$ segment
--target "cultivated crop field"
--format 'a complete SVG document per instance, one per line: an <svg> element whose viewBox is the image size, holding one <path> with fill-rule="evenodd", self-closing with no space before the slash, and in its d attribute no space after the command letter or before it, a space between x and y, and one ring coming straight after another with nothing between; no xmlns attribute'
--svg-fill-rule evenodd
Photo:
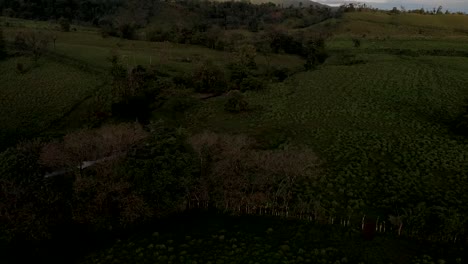
<svg viewBox="0 0 468 264"><path fill-rule="evenodd" d="M169 160L183 155L167 153L163 133L168 133L168 142L176 140L170 133L154 128L163 123L177 131L177 139L193 154L185 167L191 185L184 186L186 208L223 210L211 198L228 201L223 209L231 211L229 196L214 193L237 188L235 194L244 199L247 190L259 195L258 202L229 213L250 214L267 214L278 216L274 221L264 216L258 224L253 215L244 223L241 217L210 216L213 222L186 223L188 218L171 230L165 230L157 225L86 258L83 263L406 263L421 263L413 256L433 253L430 248L414 249L419 241L456 244L466 232L468 212L468 138L454 133L454 123L468 105L468 21L466 16L428 16L409 14L369 13L345 13L344 18L334 18L309 28L289 29L288 34L300 31L329 29L332 36L325 40L325 47L319 46L319 39L309 43L298 42L301 57L294 55L269 53L277 41L273 39L264 51L241 50L236 53L183 44L144 41L147 27L136 30L140 40L127 40L115 37L103 37L97 29L81 27L69 32L58 32L56 24L3 18L5 38L11 47L18 31L34 31L56 37L56 43L50 45L35 65L29 57L11 52L8 58L0 63L0 149L24 138L49 136L58 138L61 129L76 129L87 126L86 115L100 106L111 108L94 111L97 125L125 120L146 122L157 143L146 144L151 153L166 153ZM292 160L303 149L310 150L317 162L308 180L295 181L298 175L273 168L270 175L279 183L270 188L261 167L278 162L260 159L283 153ZM134 174L158 171L160 156L144 156L149 167ZM360 233L369 222L375 239L372 243L363 240ZM168 179L173 183L177 172L170 171L162 177L151 175L151 180ZM140 105L149 119L141 119L131 113ZM435 255L450 255L449 263L462 263L447 251L440 250ZM328 59L319 62L317 46L328 54ZM261 197L266 193L277 193L273 202ZM193 140L194 135L207 135L207 142ZM300 163L286 163L285 167L307 167ZM295 221L283 219L292 216L313 221ZM249 143L236 145L235 135ZM268 187L247 187L259 181ZM206 91L213 83L223 87ZM238 185L233 184L239 174L243 177ZM203 204L190 207L195 198ZM247 33L244 27L232 35ZM315 63L305 70L305 61ZM234 147L221 141L223 135ZM149 28L158 23L156 19L149 22ZM233 175L218 173L232 169ZM243 162L248 157L259 163ZM258 36L249 31L245 38ZM243 71L236 72L234 61ZM228 93L226 88L241 90ZM284 198L277 199L284 188ZM421 262L431 263L427 256ZM112 65L110 57L118 58Z"/></svg>
<svg viewBox="0 0 468 264"><path fill-rule="evenodd" d="M34 67L30 59L26 58L12 58L0 63L0 81L1 85L0 100L0 119L2 123L1 142L7 137L19 138L36 134L47 128L51 122L60 118L77 104L92 94L93 91L103 83L102 77L50 60L40 60L38 67ZM22 63L27 70L24 74L17 71L17 63Z"/></svg>
<svg viewBox="0 0 468 264"><path fill-rule="evenodd" d="M35 66L29 57L15 57L1 63L0 81L3 85L0 94L3 103L0 108L1 118L5 125L0 141L15 134L19 138L28 135L33 135L47 128L50 122L58 119L85 99L89 98L109 80L107 73L110 67L109 57L114 54L118 56L123 65L130 67L140 65L147 67L155 67L160 71L171 75L176 74L189 73L200 64L207 60L212 61L223 68L233 59L234 54L190 45L127 40L111 37L103 38L96 29L85 27L78 27L78 32L58 32L56 24L1 17L2 21L10 25L4 28L5 39L13 41L17 32L36 32L36 34L45 34L56 37L56 44L48 43L48 53L39 59L39 64ZM278 54L265 57L261 55L257 56L257 64L261 67L271 64L295 69L302 68L303 61L296 56ZM16 68L18 63L23 64L27 72L20 75ZM83 120L74 120L76 128ZM76 118L84 118L81 114L76 114Z"/></svg>
<svg viewBox="0 0 468 264"><path fill-rule="evenodd" d="M252 110L242 115L222 114L223 98L214 99L204 104L188 118L196 130L206 129L225 132L248 133L262 137L274 137L266 131L281 130L282 146L286 148L303 144L311 146L326 159L328 173L319 199L323 206L343 217L358 214L376 214L386 218L390 215L404 215L418 222L427 212L426 203L430 203L435 214L454 214L459 220L468 209L465 204L468 199L465 188L468 183L468 144L466 140L450 136L447 121L452 119L461 111L468 92L467 57L433 57L429 56L415 57L367 54L361 56L367 63L350 66L326 65L315 71L298 74L281 84L273 85L266 91L258 93L249 93L247 97ZM415 229L433 226L434 236L449 236L462 226L458 223L423 223ZM420 211L404 211L407 204L419 206Z"/></svg>
<svg viewBox="0 0 468 264"><path fill-rule="evenodd" d="M403 241L396 243L396 239L380 237L375 238L379 243L369 244L359 238L359 233L344 228L329 226L325 226L296 221L256 217L224 217L200 214L200 216L186 215L192 219L191 224L184 224L175 218L170 225L161 225L153 232L142 233L120 241L105 250L89 256L83 263L167 263L315 263L334 264L357 263L397 263L402 260L416 263L427 252L421 251L410 243ZM394 248L382 247L382 243L392 244Z"/></svg>
<svg viewBox="0 0 468 264"><path fill-rule="evenodd" d="M396 36L413 38L416 37L466 37L468 32L468 17L463 15L438 16L415 14L398 14L400 15L372 12L359 12L355 13L346 13L337 29L337 33L344 35L357 35L366 34L372 36Z"/></svg>

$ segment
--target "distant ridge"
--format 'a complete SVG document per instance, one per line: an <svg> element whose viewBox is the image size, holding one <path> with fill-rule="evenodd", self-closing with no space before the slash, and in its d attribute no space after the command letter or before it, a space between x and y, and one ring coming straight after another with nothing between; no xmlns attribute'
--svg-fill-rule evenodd
<svg viewBox="0 0 468 264"><path fill-rule="evenodd" d="M323 8L330 8L330 6L312 1L306 0L255 0L247 0L247 2L249 2L253 4L272 3L276 4L277 5L283 5L283 7L287 7L291 6L298 7L300 6L300 3L302 3L302 6L307 7L313 6ZM214 0L217 1L231 1L229 0ZM238 0L241 1L243 0Z"/></svg>

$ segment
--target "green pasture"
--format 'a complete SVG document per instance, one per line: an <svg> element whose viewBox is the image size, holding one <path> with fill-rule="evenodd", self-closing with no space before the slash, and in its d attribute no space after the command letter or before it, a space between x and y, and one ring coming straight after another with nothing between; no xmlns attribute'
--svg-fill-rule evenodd
<svg viewBox="0 0 468 264"><path fill-rule="evenodd" d="M410 14L389 14L381 12L357 12L355 13L346 13L342 19L338 21L335 31L336 35L349 36L359 36L364 35L378 37L403 37L412 39L414 38L437 37L441 38L454 37L462 37L466 38L468 35L468 16L460 15L432 15Z"/></svg>
<svg viewBox="0 0 468 264"><path fill-rule="evenodd" d="M0 135L2 145L24 137L29 137L37 134L48 128L51 123L64 116L67 112L71 110L84 99L89 96L100 86L104 83L104 79L100 76L85 72L70 66L65 65L51 60L41 59L36 67L28 58L19 57L21 58L12 58L6 61L0 62L0 81L1 85L0 98L0 120L2 123L2 127ZM17 63L23 63L26 73L19 73L17 69ZM75 120L78 124L81 120ZM9 141L7 137L11 137Z"/></svg>
<svg viewBox="0 0 468 264"><path fill-rule="evenodd" d="M271 85L269 89L262 92L253 92L245 94L252 110L237 116L222 111L226 98L215 98L204 102L196 110L189 113L187 119L194 131L210 130L226 133L249 134L262 141L267 140L274 141L282 148L308 145L321 155L329 172L325 178L329 191L316 197L325 205L335 207L337 213L346 215L356 210L365 210L370 205L374 214L376 209L384 211L383 216L397 213L399 207L409 204L429 204L443 208L465 208L460 202L468 198L464 189L468 182L466 173L468 169L468 141L451 136L448 124L463 109L464 101L468 96L468 78L466 74L468 58L456 57L406 57L379 54L361 56L367 63L350 66L338 65L325 65L315 71L297 74L284 83Z"/></svg>

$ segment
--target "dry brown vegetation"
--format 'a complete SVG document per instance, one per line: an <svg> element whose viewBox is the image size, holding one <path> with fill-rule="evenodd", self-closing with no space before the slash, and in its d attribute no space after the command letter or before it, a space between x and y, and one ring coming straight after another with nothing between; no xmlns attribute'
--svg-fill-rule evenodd
<svg viewBox="0 0 468 264"><path fill-rule="evenodd" d="M9 152L14 159L8 164L0 164L5 168L13 168L4 171L0 178L0 229L6 230L4 236L8 239L19 239L38 240L50 238L50 228L70 219L79 224L84 224L95 228L106 229L119 226L126 226L151 216L152 212L144 200L133 187L127 176L123 177L116 169L122 164L122 160L114 158L124 154L132 147L148 136L140 124L121 124L105 126L95 130L82 130L66 135L63 140L45 144L39 141L33 141L20 144ZM80 174L68 173L72 176L45 178L43 172L44 166L50 169L65 169L78 166L84 161L102 159L112 157L96 164L85 173L80 170Z"/></svg>
<svg viewBox="0 0 468 264"><path fill-rule="evenodd" d="M142 125L136 124L128 124L108 125L95 130L81 130L67 135L60 141L52 142L44 146L41 153L40 162L47 167L57 169L78 166L85 161L92 161L108 157L121 155L125 153L129 148L147 137L147 133L143 129Z"/></svg>
<svg viewBox="0 0 468 264"><path fill-rule="evenodd" d="M281 214L289 215L290 213L299 214L301 210L306 210L305 204L299 204L305 208L298 208L298 198L292 193L304 180L310 183L317 180L320 173L320 162L315 153L308 149L274 150L261 150L255 149L255 142L250 138L241 135L237 136L223 135L207 132L192 136L189 141L199 157L201 172L199 185L191 194L191 206L198 207L214 206L219 209L240 213Z"/></svg>

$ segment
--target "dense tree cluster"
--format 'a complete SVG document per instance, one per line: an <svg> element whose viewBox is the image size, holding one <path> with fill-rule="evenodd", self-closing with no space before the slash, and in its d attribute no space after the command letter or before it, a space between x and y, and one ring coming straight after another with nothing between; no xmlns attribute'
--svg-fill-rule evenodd
<svg viewBox="0 0 468 264"><path fill-rule="evenodd" d="M145 129L137 124L108 125L96 130L82 130L67 135L61 140L47 143L38 141L22 144L1 154L0 159L0 239L2 243L6 241L41 240L48 239L58 233L57 227L65 228L58 232L70 232L74 224L82 225L96 231L123 228L143 221L153 216L162 216L175 211L180 210L190 175L194 172L191 168L192 158L190 150L185 147L183 137L174 131L153 125ZM88 169L89 164L94 165Z"/></svg>
<svg viewBox="0 0 468 264"><path fill-rule="evenodd" d="M7 0L0 2L0 10L3 10L3 14L8 16L29 19L37 19L44 20L65 18L77 20L85 22L90 22L97 25L99 19L103 16L113 14L117 8L123 4L123 0L99 0L95 1L83 0L75 0L67 1L63 0L59 1L40 1L38 0L22 1Z"/></svg>

